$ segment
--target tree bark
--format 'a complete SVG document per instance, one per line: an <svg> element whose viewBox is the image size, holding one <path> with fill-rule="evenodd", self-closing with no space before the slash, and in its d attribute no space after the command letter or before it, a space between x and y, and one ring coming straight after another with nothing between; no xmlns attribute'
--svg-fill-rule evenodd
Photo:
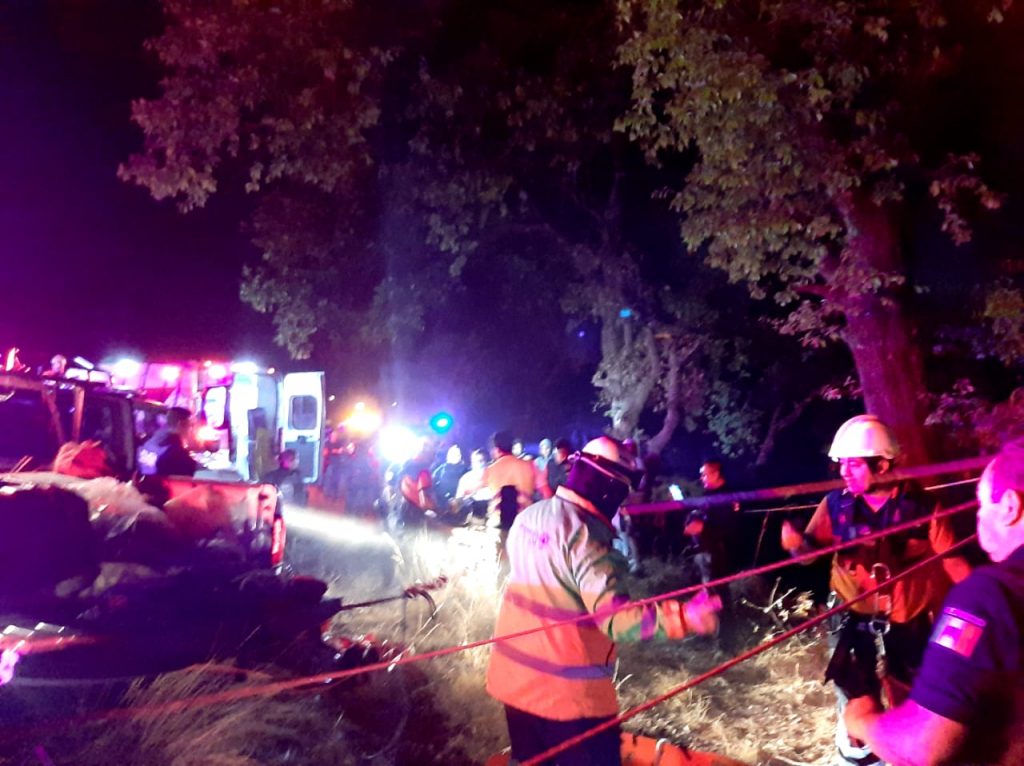
<svg viewBox="0 0 1024 766"><path fill-rule="evenodd" d="M660 429L647 443L647 449L649 453L660 454L666 447L680 424L681 418L682 396L680 381L680 371L684 355L674 340L670 339L667 353L666 368L665 416Z"/></svg>
<svg viewBox="0 0 1024 766"><path fill-rule="evenodd" d="M862 389L866 411L880 417L893 431L901 447L900 463L917 464L929 461L929 452L923 431L926 412L923 365L914 328L904 308L908 293L904 286L836 295L847 321L843 337L853 356ZM881 275L901 275L905 273L896 228L888 211L863 200L849 202L844 208L849 233L847 257Z"/></svg>
<svg viewBox="0 0 1024 766"><path fill-rule="evenodd" d="M647 404L658 373L658 356L652 331L646 327L640 327L638 335L633 325L609 314L603 319L601 332L602 362L593 382L598 388L603 389L605 399L609 405L608 413L612 422L611 435L620 439L633 437L638 427L639 418ZM638 369L638 357L643 360L642 367Z"/></svg>
<svg viewBox="0 0 1024 766"><path fill-rule="evenodd" d="M927 462L929 454L923 431L925 412L923 402L925 390L920 354L907 319L898 306L877 299L861 300L857 311L847 314L847 325L844 337L853 355L862 389L866 411L878 415L893 431L901 447L901 464L914 464Z"/></svg>
<svg viewBox="0 0 1024 766"><path fill-rule="evenodd" d="M778 404L774 409L767 429L754 464L758 467L765 466L774 448L776 439L780 433L796 422L812 401L820 397L820 392L816 391L796 403L787 414L783 415L783 404Z"/></svg>

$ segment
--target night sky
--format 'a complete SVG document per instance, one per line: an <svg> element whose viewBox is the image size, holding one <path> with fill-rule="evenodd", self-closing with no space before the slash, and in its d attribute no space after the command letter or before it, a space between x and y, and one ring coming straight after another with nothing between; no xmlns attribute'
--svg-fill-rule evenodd
<svg viewBox="0 0 1024 766"><path fill-rule="evenodd" d="M242 230L253 203L237 183L225 180L205 208L182 215L170 201L155 202L147 190L117 179L117 168L142 144L142 133L129 119L132 99L158 97L160 72L154 57L143 49L145 40L159 35L162 25L159 0L0 0L0 169L0 286L0 349L20 346L23 361L38 366L56 352L98 360L125 355L153 358L249 358L284 369L327 369L329 390L345 400L372 393L379 360L347 358L342 371L329 359L293 360L273 342L272 321L242 303L238 294L242 263L258 255ZM507 426L525 432L543 428L503 397L507 411L476 413L469 425L474 442L493 429ZM589 409L593 394L588 372L575 381L574 406L600 429L601 419ZM458 404L437 396L436 406L458 411Z"/></svg>
<svg viewBox="0 0 1024 766"><path fill-rule="evenodd" d="M240 265L253 249L239 228L248 200L219 193L206 209L182 216L171 203L154 201L146 190L117 180L116 168L141 142L141 132L129 121L131 99L157 95L158 69L141 44L160 29L159 8L152 0L86 0L70 1L18 0L0 5L0 203L0 346L20 345L28 358L59 352L97 357L126 351L149 355L254 355L276 364L283 353L273 346L271 323L242 304L237 295Z"/></svg>

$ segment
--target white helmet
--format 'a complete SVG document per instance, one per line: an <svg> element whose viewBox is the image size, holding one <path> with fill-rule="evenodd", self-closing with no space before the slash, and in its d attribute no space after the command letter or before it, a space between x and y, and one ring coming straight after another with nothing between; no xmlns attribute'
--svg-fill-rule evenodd
<svg viewBox="0 0 1024 766"><path fill-rule="evenodd" d="M581 451L594 455L599 455L608 459L618 462L619 458L620 446L615 440L607 436L601 436L591 440L585 445Z"/></svg>
<svg viewBox="0 0 1024 766"><path fill-rule="evenodd" d="M848 420L837 430L828 454L831 459L879 457L891 460L895 459L899 452L899 448L889 428L876 415L867 414L856 416Z"/></svg>
<svg viewBox="0 0 1024 766"><path fill-rule="evenodd" d="M625 453L620 443L611 437L601 436L588 442L581 451L582 455L603 458L598 464L600 469L618 474L617 478L633 483L636 472L636 465L631 456ZM615 463L614 467L608 463Z"/></svg>

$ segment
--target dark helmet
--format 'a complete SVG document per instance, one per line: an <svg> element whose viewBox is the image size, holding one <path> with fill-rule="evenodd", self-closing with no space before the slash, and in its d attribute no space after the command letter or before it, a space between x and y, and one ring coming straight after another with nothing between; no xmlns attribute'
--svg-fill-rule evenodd
<svg viewBox="0 0 1024 766"><path fill-rule="evenodd" d="M566 482L566 486L595 505L610 520L631 491L639 486L642 475L620 443L610 437L603 436L588 442L572 462Z"/></svg>

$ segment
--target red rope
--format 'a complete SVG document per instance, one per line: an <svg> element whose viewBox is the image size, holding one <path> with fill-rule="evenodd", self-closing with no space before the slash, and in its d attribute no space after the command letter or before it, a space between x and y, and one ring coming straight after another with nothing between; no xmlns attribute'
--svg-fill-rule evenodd
<svg viewBox="0 0 1024 766"><path fill-rule="evenodd" d="M853 605L871 596L911 573L938 561L950 551L955 550L975 540L978 535L973 535L953 545L948 551L935 554L912 565L883 583L780 634L772 639L749 650L625 712L614 718L577 735L531 758L521 762L521 766L535 766L579 744L597 734L612 728L728 670L829 619L833 616L848 609Z"/></svg>
<svg viewBox="0 0 1024 766"><path fill-rule="evenodd" d="M843 487L844 481L837 479L826 481L747 491L736 491L685 499L626 505L622 507L622 512L631 515L656 514L737 503L753 503L772 500L786 501L795 496L819 494ZM991 459L990 455L971 458L943 463L897 469L887 476L893 481L924 478L966 471L981 470Z"/></svg>
<svg viewBox="0 0 1024 766"><path fill-rule="evenodd" d="M767 508L744 509L744 513L770 513L813 509L817 507L820 503L808 503L810 504L788 505ZM927 486L923 487L924 491L929 492L959 486L978 483L980 477L972 477L972 478Z"/></svg>
<svg viewBox="0 0 1024 766"><path fill-rule="evenodd" d="M318 686L372 672L392 669L399 666L433 659L583 622L612 615L626 609L652 604L670 598L676 598L744 579L772 572L798 563L809 562L824 556L914 528L973 508L976 503L971 501L923 518L903 523L859 538L718 579L705 584L698 584L666 593L627 603L595 613L587 613L559 622L530 628L520 631L422 653L370 664L342 671L336 671L235 689L150 705L114 709L68 719L54 719L51 725L163 715L260 696L270 696L283 692Z"/></svg>

